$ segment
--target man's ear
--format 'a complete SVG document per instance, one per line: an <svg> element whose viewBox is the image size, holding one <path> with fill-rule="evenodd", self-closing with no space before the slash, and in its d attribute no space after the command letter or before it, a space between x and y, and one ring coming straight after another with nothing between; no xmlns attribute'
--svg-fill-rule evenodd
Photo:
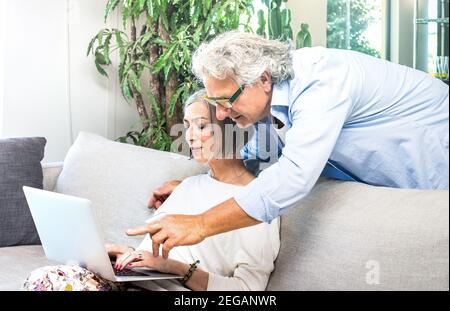
<svg viewBox="0 0 450 311"><path fill-rule="evenodd" d="M261 79L262 85L264 90L266 93L270 93L272 90L272 81L270 73L267 71L266 71L262 74Z"/></svg>

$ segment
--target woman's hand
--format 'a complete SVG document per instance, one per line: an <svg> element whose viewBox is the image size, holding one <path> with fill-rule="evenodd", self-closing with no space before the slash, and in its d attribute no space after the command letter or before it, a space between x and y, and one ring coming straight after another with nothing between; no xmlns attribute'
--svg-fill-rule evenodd
<svg viewBox="0 0 450 311"><path fill-rule="evenodd" d="M170 259L164 259L160 256L156 257L151 253L147 251L141 250L134 251L130 251L123 254L116 262L114 268L121 270L125 268L129 268L144 267L151 268L155 269L160 272L167 273L171 272L169 268L169 263Z"/></svg>
<svg viewBox="0 0 450 311"><path fill-rule="evenodd" d="M173 180L171 181L165 182L165 183L153 191L151 196L149 199L147 204L148 208L159 208L170 195L173 191L181 182L180 180Z"/></svg>
<svg viewBox="0 0 450 311"><path fill-rule="evenodd" d="M124 253L133 251L134 249L130 247L121 245L111 244L106 244L105 247L107 251L109 256L113 258L116 258L116 262L120 256L121 257Z"/></svg>

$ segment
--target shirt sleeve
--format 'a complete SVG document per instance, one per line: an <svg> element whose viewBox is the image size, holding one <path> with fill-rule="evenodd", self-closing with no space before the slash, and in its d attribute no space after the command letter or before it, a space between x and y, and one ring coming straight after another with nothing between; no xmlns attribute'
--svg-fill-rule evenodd
<svg viewBox="0 0 450 311"><path fill-rule="evenodd" d="M274 262L278 254L280 245L279 230L280 223L278 218L270 224L265 223L254 226L233 231L236 237L235 244L240 246L230 253L232 257L231 262L235 267L234 271L232 276L224 276L213 273L209 273L207 291L262 291L266 288L270 275L274 268Z"/></svg>
<svg viewBox="0 0 450 311"><path fill-rule="evenodd" d="M261 172L259 176L234 196L239 206L250 216L261 221L269 222L293 206L308 194L318 179L335 145L344 123L351 111L353 84L349 74L349 67L332 59L328 58L320 61L312 69L313 75L300 78L311 81L308 85L302 87L291 106L292 126L286 133L286 143L279 161Z"/></svg>

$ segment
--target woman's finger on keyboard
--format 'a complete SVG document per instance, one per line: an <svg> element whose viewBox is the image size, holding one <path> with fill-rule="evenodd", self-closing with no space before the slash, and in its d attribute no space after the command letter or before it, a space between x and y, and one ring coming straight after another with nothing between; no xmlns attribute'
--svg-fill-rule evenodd
<svg viewBox="0 0 450 311"><path fill-rule="evenodd" d="M129 268L146 267L146 265L144 261L140 260L141 261L135 261L130 263L125 267Z"/></svg>
<svg viewBox="0 0 450 311"><path fill-rule="evenodd" d="M124 256L120 258L120 263L119 261L118 269L122 269L126 267L129 264L133 262L138 262L143 261L143 255L141 251L133 251L135 252L131 252L129 256Z"/></svg>
<svg viewBox="0 0 450 311"><path fill-rule="evenodd" d="M117 269L123 269L128 263L133 261L137 256L136 252L126 252L119 258L118 259L115 266L116 266Z"/></svg>

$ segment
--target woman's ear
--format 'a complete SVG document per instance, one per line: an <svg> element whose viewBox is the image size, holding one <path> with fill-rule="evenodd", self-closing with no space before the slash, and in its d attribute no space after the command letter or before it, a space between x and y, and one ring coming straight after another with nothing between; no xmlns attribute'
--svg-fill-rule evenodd
<svg viewBox="0 0 450 311"><path fill-rule="evenodd" d="M270 73L267 71L266 71L262 74L261 78L262 86L264 90L266 93L270 93L272 90L272 81Z"/></svg>

